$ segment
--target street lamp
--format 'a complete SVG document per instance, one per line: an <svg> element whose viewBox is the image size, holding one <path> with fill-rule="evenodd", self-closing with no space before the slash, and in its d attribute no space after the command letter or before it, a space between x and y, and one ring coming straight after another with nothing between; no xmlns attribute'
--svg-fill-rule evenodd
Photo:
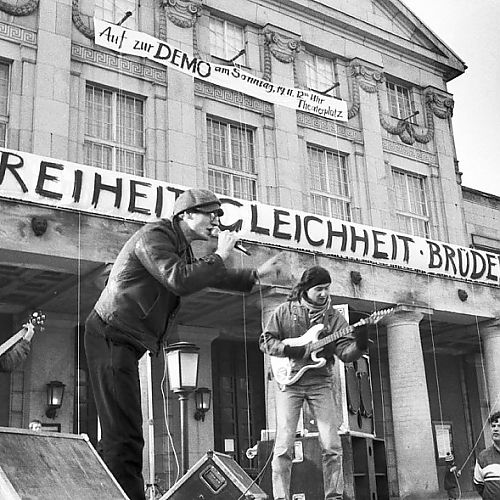
<svg viewBox="0 0 500 500"><path fill-rule="evenodd" d="M49 418L54 419L56 415L56 411L61 408L64 394L65 384L59 381L52 381L47 384L47 405L46 416Z"/></svg>
<svg viewBox="0 0 500 500"><path fill-rule="evenodd" d="M188 395L197 387L199 353L199 347L192 343L186 342L179 342L166 347L166 354L169 382L170 388L174 393L178 394L180 406L181 444L183 474L185 474L189 468L188 449L187 407Z"/></svg>

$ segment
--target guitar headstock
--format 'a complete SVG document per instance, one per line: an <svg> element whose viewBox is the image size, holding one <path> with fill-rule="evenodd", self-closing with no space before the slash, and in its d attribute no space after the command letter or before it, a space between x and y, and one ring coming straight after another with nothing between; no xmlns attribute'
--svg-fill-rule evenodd
<svg viewBox="0 0 500 500"><path fill-rule="evenodd" d="M46 316L41 310L37 310L32 312L27 322L33 325L33 326L37 326L41 329L43 329L43 326L45 322Z"/></svg>
<svg viewBox="0 0 500 500"><path fill-rule="evenodd" d="M356 325L357 326L368 325L372 325L376 324L383 318L398 311L401 308L398 306L390 308L382 309L374 312L369 316L360 320Z"/></svg>

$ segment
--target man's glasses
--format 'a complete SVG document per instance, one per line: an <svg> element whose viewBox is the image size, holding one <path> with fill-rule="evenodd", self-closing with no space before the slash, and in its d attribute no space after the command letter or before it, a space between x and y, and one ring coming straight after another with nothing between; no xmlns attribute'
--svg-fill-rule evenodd
<svg viewBox="0 0 500 500"><path fill-rule="evenodd" d="M217 212L205 212L198 210L192 210L191 212L195 213L199 213L208 216L210 219L210 221L213 221L220 217L219 216Z"/></svg>

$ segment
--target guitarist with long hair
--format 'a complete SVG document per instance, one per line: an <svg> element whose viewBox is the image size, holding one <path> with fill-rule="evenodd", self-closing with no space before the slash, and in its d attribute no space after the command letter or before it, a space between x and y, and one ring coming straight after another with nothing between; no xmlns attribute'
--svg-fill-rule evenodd
<svg viewBox="0 0 500 500"><path fill-rule="evenodd" d="M342 463L342 448L338 430L341 423L337 421L336 415L342 412L336 412L332 384L332 369L336 356L345 362L355 361L363 355L368 347L369 332L366 325L356 328L349 334L339 337L333 342L324 346L319 355L325 358L326 363L317 364L317 368L307 369L296 381L294 377L309 361L313 343L293 343L292 339L297 339L315 325L325 325L320 336L326 336L349 326L346 321L331 305L330 292L331 276L326 268L315 266L307 269L291 292L287 301L276 308L260 338L260 350L272 357L288 358L291 367L287 377L292 383L277 383L280 390L276 391L276 434L272 465L273 496L275 500L290 500L290 482L295 434L303 402L307 402L316 420L319 433L319 440L322 450L322 459L325 500L342 499L344 485Z"/></svg>

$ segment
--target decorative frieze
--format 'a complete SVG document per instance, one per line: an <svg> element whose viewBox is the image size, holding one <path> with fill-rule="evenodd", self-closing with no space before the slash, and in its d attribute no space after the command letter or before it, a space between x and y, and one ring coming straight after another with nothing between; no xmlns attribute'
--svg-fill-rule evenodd
<svg viewBox="0 0 500 500"><path fill-rule="evenodd" d="M200 80L195 79L195 94L207 98L228 104L251 111L259 113L267 116L274 117L273 105L269 103L236 91L210 84Z"/></svg>
<svg viewBox="0 0 500 500"><path fill-rule="evenodd" d="M346 126L338 122L332 120L328 120L308 113L297 112L297 124L300 126L316 130L347 139L348 140L359 143L363 143L362 135L360 131Z"/></svg>
<svg viewBox="0 0 500 500"><path fill-rule="evenodd" d="M8 40L13 42L18 43L29 45L36 47L37 45L37 32L11 24L3 22L0 22L0 38Z"/></svg>
<svg viewBox="0 0 500 500"><path fill-rule="evenodd" d="M187 28L192 27L196 24L197 18L201 13L202 5L201 0L162 0L161 5L166 11L168 19L175 25L182 28Z"/></svg>
<svg viewBox="0 0 500 500"><path fill-rule="evenodd" d="M72 44L72 59L82 62L113 70L159 84L167 85L167 71L157 68L129 59L125 57L97 50L77 44Z"/></svg>
<svg viewBox="0 0 500 500"><path fill-rule="evenodd" d="M383 150L387 152L392 153L412 159L416 160L432 165L437 165L438 161L436 155L404 144L386 139L382 139Z"/></svg>

